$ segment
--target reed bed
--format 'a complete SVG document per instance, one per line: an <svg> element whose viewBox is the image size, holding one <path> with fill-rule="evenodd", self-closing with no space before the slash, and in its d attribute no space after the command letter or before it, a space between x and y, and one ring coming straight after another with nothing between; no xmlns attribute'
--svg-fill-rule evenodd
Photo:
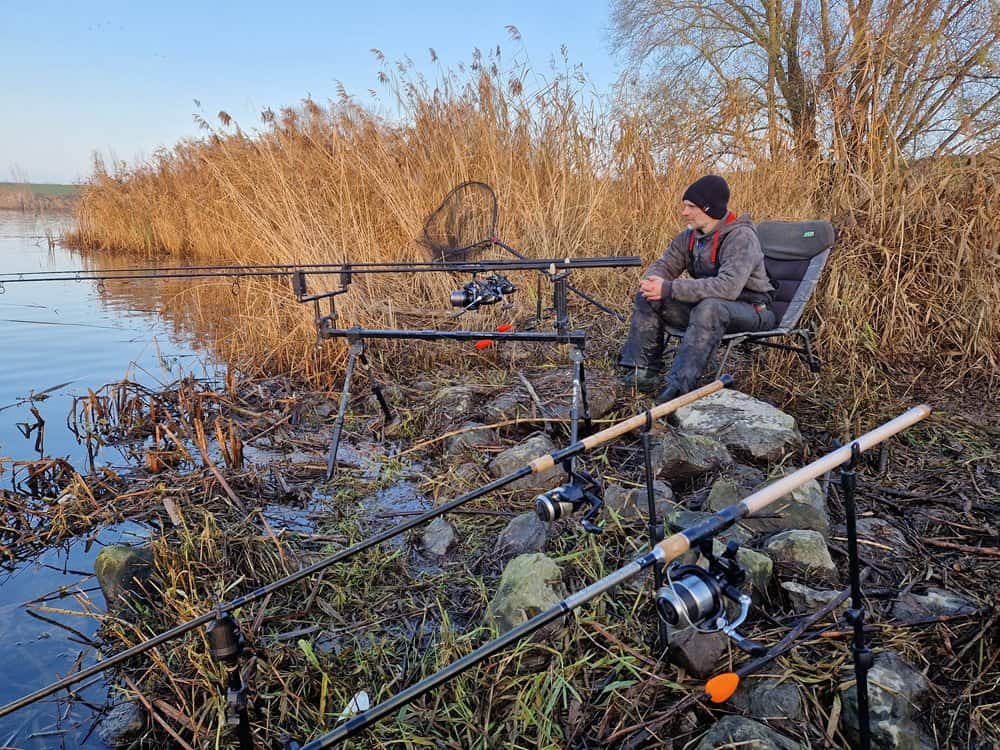
<svg viewBox="0 0 1000 750"><path fill-rule="evenodd" d="M571 77L556 76L536 92L526 92L525 78L481 57L465 72L448 74L434 87L403 69L385 75L386 92L397 101L401 117L391 121L370 112L345 94L325 107L314 101L263 115L263 130L248 133L222 112L203 140L183 142L145 163L108 169L99 162L78 206L79 229L71 239L82 248L125 251L161 262L279 264L423 260L416 242L424 220L453 185L472 178L490 183L500 199L500 238L534 257L637 253L650 262L681 227L678 206L684 187L701 172L723 170L733 189L733 208L759 219L831 218L839 230L838 244L811 312L828 372L826 383L851 403L873 404L880 387L903 378L948 387L963 381L995 381L1000 361L1000 265L998 261L1000 153L994 145L969 158L907 163L891 151L869 150L850 163L762 157L727 166L691 154L681 143L666 151L626 101L599 108ZM294 371L317 383L335 380L344 362L344 347L314 348L310 310L295 304L285 286L266 281L245 283L227 295L223 285L197 286L177 295L165 315L211 321L225 355L247 371ZM368 277L339 299L343 322L375 326L397 324L399 308L441 309L454 280L427 273L410 278ZM578 273L575 282L626 311L638 273ZM386 346L395 364L431 366L442 357L432 347ZM534 306L530 291L523 293L513 318ZM577 317L587 323L592 311L579 309Z"/></svg>

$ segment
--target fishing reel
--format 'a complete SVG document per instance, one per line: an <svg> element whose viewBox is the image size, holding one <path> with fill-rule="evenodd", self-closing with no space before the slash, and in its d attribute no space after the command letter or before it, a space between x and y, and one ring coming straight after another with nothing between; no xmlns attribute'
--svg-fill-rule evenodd
<svg viewBox="0 0 1000 750"><path fill-rule="evenodd" d="M477 310L482 306L505 302L507 296L517 291L516 287L507 277L497 274L491 274L481 279L474 278L459 290L452 291L450 295L450 303L452 307L463 308L463 312Z"/></svg>
<svg viewBox="0 0 1000 750"><path fill-rule="evenodd" d="M553 522L561 518L575 514L585 508L589 508L581 518L581 524L588 533L600 533L604 530L594 522L603 507L603 501L599 495L600 487L596 479L583 472L570 472L571 481L537 496L535 502L536 515L544 522Z"/></svg>
<svg viewBox="0 0 1000 750"><path fill-rule="evenodd" d="M739 545L731 540L722 555L717 558L712 552L712 540L707 540L699 548L710 564L707 570L697 565L670 565L664 573L666 582L656 593L656 607L659 618L673 627L681 628L692 626L708 632L720 631L731 638L739 648L751 654L760 654L765 650L763 646L743 637L735 630L746 620L752 598L738 589L746 581L746 571L735 561ZM730 619L726 611L726 598L735 602L741 607L738 615Z"/></svg>

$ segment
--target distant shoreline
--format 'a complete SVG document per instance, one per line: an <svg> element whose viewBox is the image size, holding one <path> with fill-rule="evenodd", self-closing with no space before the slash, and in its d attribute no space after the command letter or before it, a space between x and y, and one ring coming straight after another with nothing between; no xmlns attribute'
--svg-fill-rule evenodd
<svg viewBox="0 0 1000 750"><path fill-rule="evenodd" d="M73 207L78 199L83 187L79 185L72 185L48 183L26 183L0 182L0 209L27 211L68 209Z"/></svg>

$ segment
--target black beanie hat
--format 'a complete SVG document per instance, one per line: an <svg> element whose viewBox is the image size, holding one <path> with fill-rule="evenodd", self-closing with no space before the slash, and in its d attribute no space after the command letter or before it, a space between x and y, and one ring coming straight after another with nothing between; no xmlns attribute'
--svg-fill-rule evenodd
<svg viewBox="0 0 1000 750"><path fill-rule="evenodd" d="M727 182L721 177L716 175L707 175L700 178L690 185L683 194L682 200L691 202L706 213L710 217L714 219L722 219L727 215L730 192Z"/></svg>

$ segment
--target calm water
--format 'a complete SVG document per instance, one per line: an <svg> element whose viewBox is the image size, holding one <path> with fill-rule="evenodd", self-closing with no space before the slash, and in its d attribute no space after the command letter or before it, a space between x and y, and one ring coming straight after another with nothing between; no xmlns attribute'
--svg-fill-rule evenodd
<svg viewBox="0 0 1000 750"><path fill-rule="evenodd" d="M11 489L10 461L35 459L41 456L65 458L80 470L86 469L86 452L65 427L73 396L127 377L151 386L172 381L182 373L205 374L205 358L151 311L136 309L135 297L126 299L100 293L93 282L8 284L0 298L0 458L8 459L0 476L1 486ZM22 562L15 568L0 569L0 641L6 648L6 658L0 659L0 703L7 703L44 686L70 672L79 658L85 666L93 662L93 652L84 641L97 631L98 621L84 613L88 605L103 613L104 601L92 577L93 561L103 544L141 542L147 531L140 526L125 523ZM96 736L87 737L94 714L80 703L67 712L58 695L0 719L0 744L23 748L104 748ZM73 225L66 216L35 216L0 210L0 269L4 272L80 269L81 259L59 246L50 250L47 234L57 236ZM27 608L22 605L65 586L78 594ZM44 444L36 446L36 432L22 434L37 422L30 409L34 405L45 422ZM96 706L104 702L103 684L99 682L82 694ZM124 465L123 457L106 448L97 463ZM30 396L51 389L46 399L22 404Z"/></svg>

